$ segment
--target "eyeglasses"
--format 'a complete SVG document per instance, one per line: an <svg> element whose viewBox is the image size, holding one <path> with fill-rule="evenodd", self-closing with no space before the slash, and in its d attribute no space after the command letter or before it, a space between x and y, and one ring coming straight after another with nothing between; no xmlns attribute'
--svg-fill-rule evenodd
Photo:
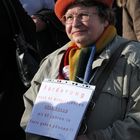
<svg viewBox="0 0 140 140"><path fill-rule="evenodd" d="M85 22L89 21L90 17L94 15L98 15L98 13L91 13L93 14L85 13L80 13L75 15L71 14L67 14L62 17L61 21L65 24L72 24L74 20L74 18L75 18L79 19L77 20L81 22Z"/></svg>

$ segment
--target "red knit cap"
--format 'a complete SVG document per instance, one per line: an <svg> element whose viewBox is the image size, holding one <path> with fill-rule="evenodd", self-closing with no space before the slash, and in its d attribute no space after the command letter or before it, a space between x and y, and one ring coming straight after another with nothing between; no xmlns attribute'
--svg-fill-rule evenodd
<svg viewBox="0 0 140 140"><path fill-rule="evenodd" d="M54 8L56 16L60 19L62 18L62 17L65 13L65 11L68 7L70 5L76 1L77 0L57 0L55 6L55 10ZM93 0L99 2L100 2L104 4L109 7L112 7L113 1L114 0Z"/></svg>

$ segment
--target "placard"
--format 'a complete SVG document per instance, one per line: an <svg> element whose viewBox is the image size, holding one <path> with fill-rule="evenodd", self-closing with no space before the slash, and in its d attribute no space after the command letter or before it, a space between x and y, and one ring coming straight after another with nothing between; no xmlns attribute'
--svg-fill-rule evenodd
<svg viewBox="0 0 140 140"><path fill-rule="evenodd" d="M61 140L74 140L76 137L82 120L86 109L90 101L95 89L95 86L77 83L77 82L62 80L55 80L45 79L42 83L33 108L30 120L29 121L25 131L29 133L31 133L49 137Z"/></svg>

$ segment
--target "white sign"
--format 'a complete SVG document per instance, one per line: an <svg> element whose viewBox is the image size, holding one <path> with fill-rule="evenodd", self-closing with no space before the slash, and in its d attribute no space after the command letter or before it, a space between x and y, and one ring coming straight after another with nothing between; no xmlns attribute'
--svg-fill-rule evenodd
<svg viewBox="0 0 140 140"><path fill-rule="evenodd" d="M78 132L83 117L86 109L90 101L95 89L95 86L93 86L77 83L72 81L60 80L53 80L45 79L42 83L41 87L37 96L34 107L33 108L31 117L26 128L26 132L36 134L53 138L61 140L74 140Z"/></svg>

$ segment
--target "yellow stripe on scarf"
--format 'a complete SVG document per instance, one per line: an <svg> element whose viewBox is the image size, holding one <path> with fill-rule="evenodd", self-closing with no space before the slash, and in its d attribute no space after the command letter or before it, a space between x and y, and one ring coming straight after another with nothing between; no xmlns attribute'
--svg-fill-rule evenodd
<svg viewBox="0 0 140 140"><path fill-rule="evenodd" d="M78 67L76 67L77 65L77 64L80 52L80 48L72 48L69 54L69 64L70 68L69 66L70 70L70 78L69 76L70 80L73 80L75 75L76 69L74 69Z"/></svg>
<svg viewBox="0 0 140 140"><path fill-rule="evenodd" d="M98 40L96 42L96 51L99 52L103 50L103 49L108 43L110 41L115 37L116 33L116 29L113 25L109 25Z"/></svg>

